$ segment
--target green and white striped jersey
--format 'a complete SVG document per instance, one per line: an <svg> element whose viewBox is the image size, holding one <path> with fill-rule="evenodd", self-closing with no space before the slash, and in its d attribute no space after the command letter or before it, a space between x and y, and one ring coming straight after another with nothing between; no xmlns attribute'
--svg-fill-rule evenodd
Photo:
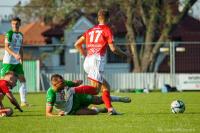
<svg viewBox="0 0 200 133"><path fill-rule="evenodd" d="M15 52L15 53L19 53L23 42L23 34L20 32L15 32L11 30L7 32L5 36L5 43L8 43L9 44L9 48ZM17 64L20 62L17 60L10 54L5 50L4 58L3 59L3 63L6 64Z"/></svg>

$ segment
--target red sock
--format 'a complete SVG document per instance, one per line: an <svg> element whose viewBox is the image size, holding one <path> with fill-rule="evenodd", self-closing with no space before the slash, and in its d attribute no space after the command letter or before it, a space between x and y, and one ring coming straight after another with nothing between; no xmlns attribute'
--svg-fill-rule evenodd
<svg viewBox="0 0 200 133"><path fill-rule="evenodd" d="M95 87L86 85L82 85L82 86L75 87L75 93L82 94L86 94L97 95L98 94Z"/></svg>
<svg viewBox="0 0 200 133"><path fill-rule="evenodd" d="M108 109L112 107L111 102L110 92L106 90L107 91L103 91L102 95L102 99L107 109Z"/></svg>

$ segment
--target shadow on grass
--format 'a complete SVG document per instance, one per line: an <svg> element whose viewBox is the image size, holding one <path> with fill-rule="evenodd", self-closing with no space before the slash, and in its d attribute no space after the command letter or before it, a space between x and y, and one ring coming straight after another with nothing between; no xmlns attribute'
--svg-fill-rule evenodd
<svg viewBox="0 0 200 133"><path fill-rule="evenodd" d="M41 116L46 116L43 114L24 114L22 115L14 115L11 117L30 117L30 116L32 117L36 116L34 117Z"/></svg>
<svg viewBox="0 0 200 133"><path fill-rule="evenodd" d="M151 113L135 113L135 115L174 115L174 113L168 112L159 112L155 113L149 112ZM175 115L179 115L190 114L200 114L200 112L186 112L184 113L178 113Z"/></svg>
<svg viewBox="0 0 200 133"><path fill-rule="evenodd" d="M150 112L152 113L135 113L135 115L168 115L173 113L166 113L162 112L154 113Z"/></svg>

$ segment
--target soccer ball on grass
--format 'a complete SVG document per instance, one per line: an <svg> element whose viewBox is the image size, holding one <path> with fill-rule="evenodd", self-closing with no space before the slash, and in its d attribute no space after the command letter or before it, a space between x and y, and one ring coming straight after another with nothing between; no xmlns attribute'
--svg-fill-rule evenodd
<svg viewBox="0 0 200 133"><path fill-rule="evenodd" d="M171 109L172 113L183 113L185 110L185 105L183 101L179 100L176 100L172 102L171 105Z"/></svg>

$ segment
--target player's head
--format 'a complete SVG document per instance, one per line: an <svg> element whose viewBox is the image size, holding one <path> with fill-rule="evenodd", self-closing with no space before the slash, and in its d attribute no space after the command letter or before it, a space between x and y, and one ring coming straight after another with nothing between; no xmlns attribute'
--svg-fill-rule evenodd
<svg viewBox="0 0 200 133"><path fill-rule="evenodd" d="M4 81L5 79L9 84L11 87L12 88L16 86L17 80L17 75L12 71L10 71L6 73L4 77Z"/></svg>
<svg viewBox="0 0 200 133"><path fill-rule="evenodd" d="M3 108L5 109L0 109L0 115L1 117L5 117L6 116L7 117L12 115L13 113L13 109L11 108Z"/></svg>
<svg viewBox="0 0 200 133"><path fill-rule="evenodd" d="M13 31L18 31L21 24L21 19L19 17L15 17L11 19L11 26Z"/></svg>
<svg viewBox="0 0 200 133"><path fill-rule="evenodd" d="M55 91L59 91L63 89L64 87L64 80L62 76L58 74L55 74L51 76L51 83L54 88L55 89L57 90Z"/></svg>
<svg viewBox="0 0 200 133"><path fill-rule="evenodd" d="M98 14L98 21L102 21L107 22L109 18L109 11L105 9L101 9L99 10L97 16Z"/></svg>

